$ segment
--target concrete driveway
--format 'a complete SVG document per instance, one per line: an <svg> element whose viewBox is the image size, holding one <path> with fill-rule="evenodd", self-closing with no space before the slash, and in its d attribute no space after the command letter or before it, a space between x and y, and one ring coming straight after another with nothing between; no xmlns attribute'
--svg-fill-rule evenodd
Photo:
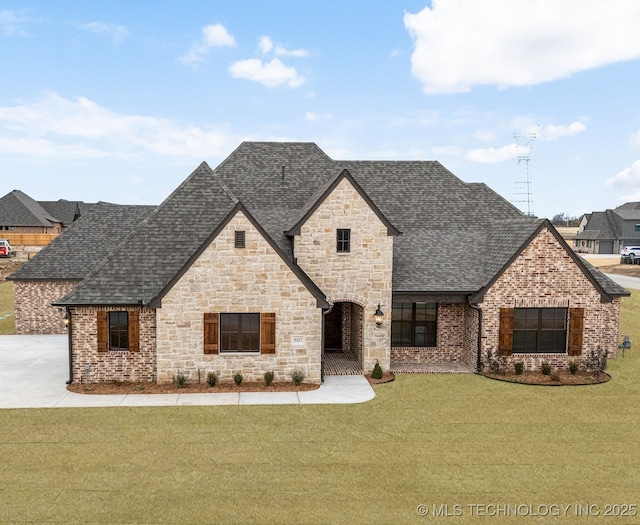
<svg viewBox="0 0 640 525"><path fill-rule="evenodd" d="M47 408L137 406L196 406L282 404L338 404L359 403L374 399L375 393L364 376L327 376L319 389L305 392L280 392L260 393L256 392L234 393L101 395L77 394L65 390L68 377L68 339L66 335L8 335L0 337L0 408Z"/></svg>

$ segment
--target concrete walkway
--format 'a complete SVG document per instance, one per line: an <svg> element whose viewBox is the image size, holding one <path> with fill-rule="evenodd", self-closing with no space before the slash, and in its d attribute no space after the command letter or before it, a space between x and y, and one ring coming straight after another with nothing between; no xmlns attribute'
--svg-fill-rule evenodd
<svg viewBox="0 0 640 525"><path fill-rule="evenodd" d="M375 398L375 393L364 376L326 376L325 381L317 390L300 392L238 393L98 395L72 393L67 390L65 382L68 378L68 351L66 335L33 335L29 336L0 336L0 408L35 408L173 406L259 405L294 404L344 404L365 402Z"/></svg>

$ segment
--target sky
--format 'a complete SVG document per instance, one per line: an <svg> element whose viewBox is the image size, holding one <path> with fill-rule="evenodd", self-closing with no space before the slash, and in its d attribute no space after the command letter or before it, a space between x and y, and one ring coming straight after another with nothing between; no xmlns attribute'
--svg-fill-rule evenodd
<svg viewBox="0 0 640 525"><path fill-rule="evenodd" d="M105 201L126 204L160 204L204 159L214 168L243 141L310 141L337 160L437 160L466 182L483 182L524 211L546 218L561 213L571 217L640 199L640 3L636 0L399 0L341 0L127 1L0 0L0 197L17 188L38 200Z"/></svg>

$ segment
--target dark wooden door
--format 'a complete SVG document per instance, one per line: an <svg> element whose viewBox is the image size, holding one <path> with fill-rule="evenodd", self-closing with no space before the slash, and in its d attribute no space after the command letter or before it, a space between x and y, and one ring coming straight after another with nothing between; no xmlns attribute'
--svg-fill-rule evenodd
<svg viewBox="0 0 640 525"><path fill-rule="evenodd" d="M337 351L342 350L342 321L341 304L335 304L330 313L325 316L325 351Z"/></svg>

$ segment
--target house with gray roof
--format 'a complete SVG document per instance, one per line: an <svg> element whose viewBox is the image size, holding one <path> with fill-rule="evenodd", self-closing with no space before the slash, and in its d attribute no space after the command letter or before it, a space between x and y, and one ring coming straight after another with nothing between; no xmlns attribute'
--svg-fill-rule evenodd
<svg viewBox="0 0 640 525"><path fill-rule="evenodd" d="M0 198L0 230L15 233L38 233L57 234L61 232L63 225L61 220L53 215L50 211L26 194L19 190L13 190L6 195Z"/></svg>
<svg viewBox="0 0 640 525"><path fill-rule="evenodd" d="M614 209L608 209L604 211L595 211L588 216L586 222L580 229L576 236L574 243L574 249L579 253L604 254L619 254L623 246L632 245L640 243L640 202L628 202Z"/></svg>
<svg viewBox="0 0 640 525"><path fill-rule="evenodd" d="M629 293L575 255L548 220L529 218L482 183L465 183L436 161L342 161L332 159L313 143L267 143L245 142L215 169L203 162L162 204L149 213L101 260L88 262L75 275L87 272L68 294L54 301L54 308L63 308L69 321L70 381L170 381L179 371L195 378L214 370L225 381L240 371L246 380L259 381L268 369L280 380L287 380L295 369L304 373L307 382L321 382L323 375L341 371L370 372L377 362L387 371L417 371L444 363L457 371L476 371L490 352L499 353L506 366L520 360L531 370L545 360L560 369L600 351L616 356L620 299ZM68 231L75 237L83 232L74 227Z"/></svg>

